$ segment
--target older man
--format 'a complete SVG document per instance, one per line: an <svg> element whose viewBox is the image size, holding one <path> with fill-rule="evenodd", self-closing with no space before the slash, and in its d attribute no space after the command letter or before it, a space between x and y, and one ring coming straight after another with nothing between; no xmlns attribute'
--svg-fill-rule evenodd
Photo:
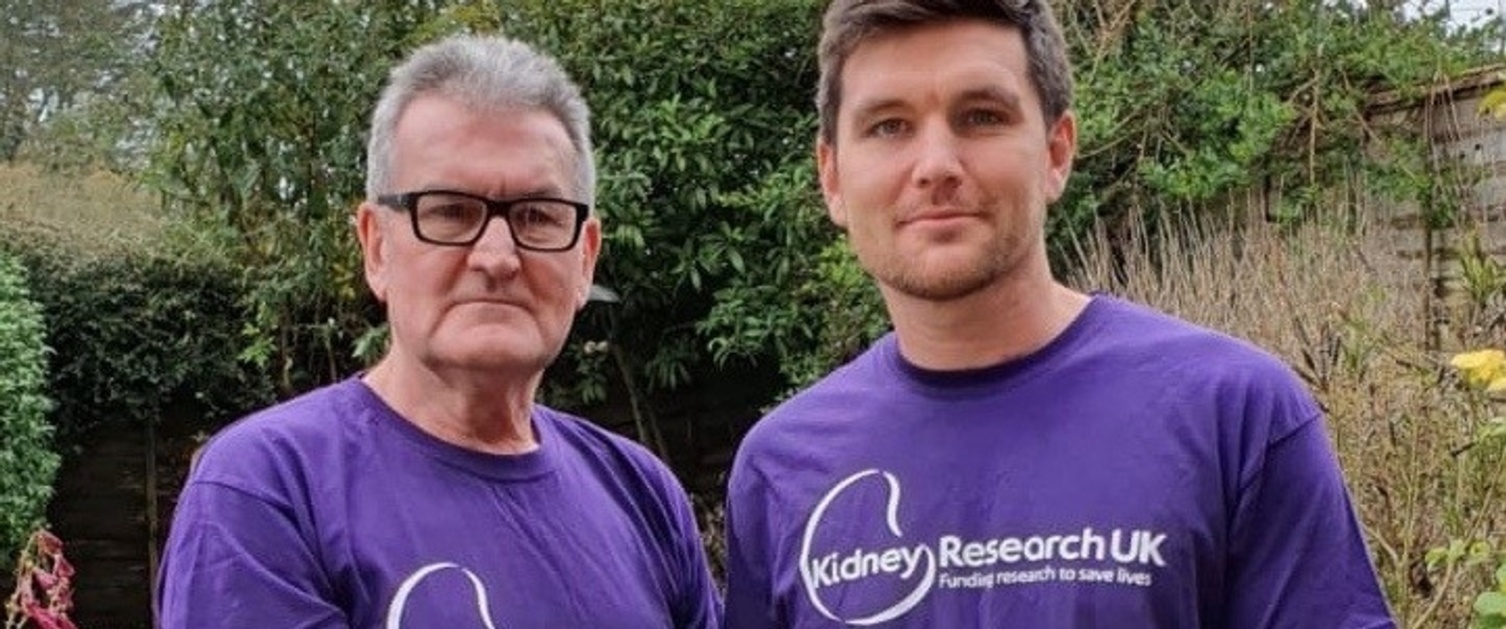
<svg viewBox="0 0 1506 629"><path fill-rule="evenodd" d="M729 479L729 628L870 626L917 627L1328 629L1392 626L1338 467L1327 441L1319 408L1286 366L1250 345L1109 296L1080 294L1053 279L1043 235L1047 208L1064 192L1077 142L1064 40L1045 0L834 0L827 11L820 52L818 166L827 208L881 293L895 330L863 355L775 410L746 436Z"/></svg>
<svg viewBox="0 0 1506 629"><path fill-rule="evenodd" d="M372 116L366 199L355 216L367 283L386 308L392 334L389 352L371 371L255 414L222 431L206 448L180 498L164 560L157 604L162 627L508 627L713 627L720 623L717 602L687 498L665 466L636 445L533 401L543 372L560 351L577 310L586 303L601 242L601 228L591 209L595 178L586 104L556 62L513 40L461 36L423 48L394 70Z"/></svg>

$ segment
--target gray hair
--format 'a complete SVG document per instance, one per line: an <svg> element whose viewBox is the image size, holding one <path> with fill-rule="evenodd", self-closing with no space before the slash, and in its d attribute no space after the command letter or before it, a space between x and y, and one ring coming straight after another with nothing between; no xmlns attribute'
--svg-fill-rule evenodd
<svg viewBox="0 0 1506 629"><path fill-rule="evenodd" d="M471 110L489 112L512 108L541 109L555 116L565 126L575 150L576 192L580 200L594 207L596 175L590 132L588 108L576 84L568 76L555 59L522 42L499 36L465 36L454 36L420 48L392 70L372 115L367 154L366 196L370 199L391 191L386 189L392 180L393 142L399 118L410 102L422 95L437 95L456 100Z"/></svg>

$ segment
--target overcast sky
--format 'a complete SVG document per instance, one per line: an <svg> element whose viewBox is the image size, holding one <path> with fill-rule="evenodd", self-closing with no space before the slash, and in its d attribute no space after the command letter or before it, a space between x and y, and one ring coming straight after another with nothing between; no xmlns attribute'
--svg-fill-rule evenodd
<svg viewBox="0 0 1506 629"><path fill-rule="evenodd" d="M1498 19L1506 4L1506 0L1448 0L1456 23L1461 24L1477 24L1483 20ZM1441 4L1442 0L1434 0L1433 7Z"/></svg>

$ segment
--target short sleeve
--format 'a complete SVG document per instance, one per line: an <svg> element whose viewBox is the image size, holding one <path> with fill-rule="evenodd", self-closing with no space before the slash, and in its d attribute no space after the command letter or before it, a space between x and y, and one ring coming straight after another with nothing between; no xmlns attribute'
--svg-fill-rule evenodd
<svg viewBox="0 0 1506 629"><path fill-rule="evenodd" d="M177 506L163 558L156 603L158 624L162 629L179 629L212 627L224 629L278 627L332 629L350 627L344 613L334 603L331 588L309 546L298 532L291 515L285 509L235 488L201 480L187 485Z"/></svg>
<svg viewBox="0 0 1506 629"><path fill-rule="evenodd" d="M665 469L665 495L670 496L671 508L677 534L675 539L677 553L680 561L679 598L675 613L675 627L687 629L719 629L722 625L722 604L710 572L702 536L695 519L694 512L685 493L671 475Z"/></svg>
<svg viewBox="0 0 1506 629"><path fill-rule="evenodd" d="M1226 605L1220 626L1236 629L1272 628L1295 629L1350 629L1394 627L1336 459L1328 443L1320 417L1313 417L1267 447L1262 465L1240 494L1234 517L1229 555Z"/></svg>
<svg viewBox="0 0 1506 629"><path fill-rule="evenodd" d="M726 626L730 629L758 629L778 627L772 592L772 566L768 565L769 549L765 548L766 537L764 523L767 510L758 504L763 491L757 471L745 465L735 465L730 477L726 507L727 569Z"/></svg>

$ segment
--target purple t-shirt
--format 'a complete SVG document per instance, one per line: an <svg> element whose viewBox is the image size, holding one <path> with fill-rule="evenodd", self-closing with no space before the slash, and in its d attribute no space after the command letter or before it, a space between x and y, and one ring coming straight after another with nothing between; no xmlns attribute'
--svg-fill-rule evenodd
<svg viewBox="0 0 1506 629"><path fill-rule="evenodd" d="M1249 345L1113 298L1098 296L1061 336L1028 357L990 368L957 372L924 371L901 358L893 335L763 418L746 437L733 465L728 498L729 575L726 618L728 628L868 626L917 627L1332 629L1393 626L1315 402L1283 364Z"/></svg>
<svg viewBox="0 0 1506 629"><path fill-rule="evenodd" d="M178 504L163 561L157 602L160 626L166 628L532 628L589 627L654 628L719 626L720 610L688 500L668 470L646 450L570 416L536 405L532 420L541 448L523 456L497 456L466 450L435 439L398 416L358 379L351 379L260 412L226 429L210 442L192 472Z"/></svg>

